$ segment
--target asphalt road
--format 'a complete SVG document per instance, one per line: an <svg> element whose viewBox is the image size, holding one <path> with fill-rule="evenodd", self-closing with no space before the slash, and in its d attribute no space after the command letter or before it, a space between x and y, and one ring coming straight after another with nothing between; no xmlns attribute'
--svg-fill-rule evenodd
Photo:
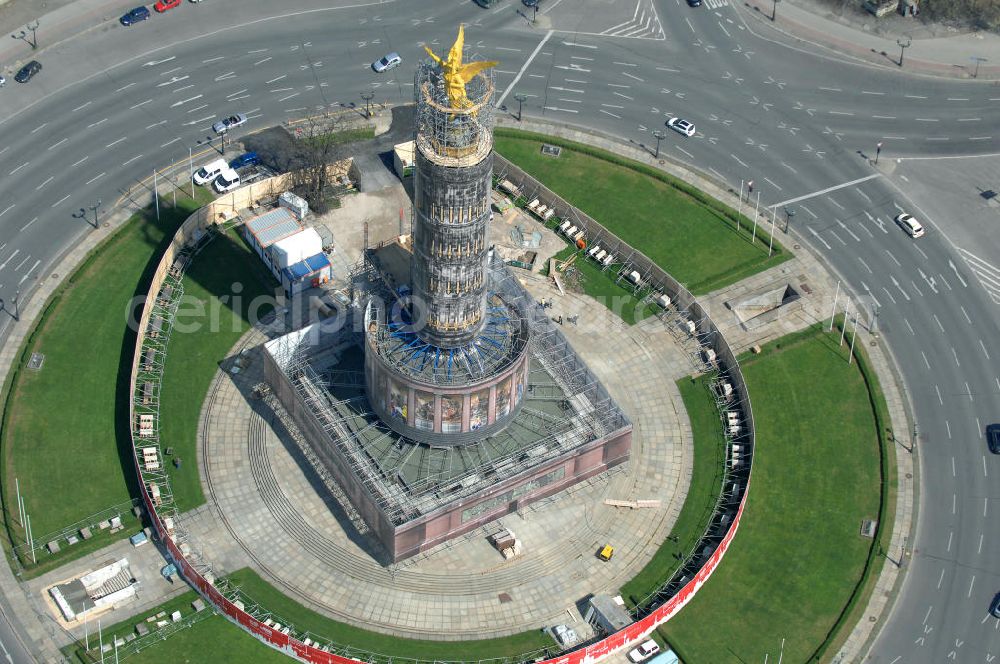
<svg viewBox="0 0 1000 664"><path fill-rule="evenodd" d="M215 157L209 125L221 115L244 111L251 119L238 135L321 109L361 105L361 92L374 90L377 101L404 102L412 100L412 63L421 56L423 43L445 51L459 22L467 23L467 54L497 60L498 101L516 113L515 91L526 96L523 113L601 131L653 148L667 118L678 115L698 124L693 138L669 132L660 150L737 188L753 179L764 223L783 226L789 206L795 231L835 269L869 314L874 312L903 374L918 422L917 445L921 459L921 498L919 531L907 551L887 554L910 567L901 597L871 656L872 662L991 661L1000 651L1000 621L987 617L988 602L1000 587L997 529L999 459L987 454L982 429L1000 414L996 299L1000 293L1000 250L978 237L989 231L989 209L978 222L963 225L923 182L956 169L926 169L911 179L900 170L887 176L868 163L880 141L880 159L985 155L1000 151L1000 128L994 119L1000 93L986 82L937 80L841 62L754 35L731 5L713 0L694 10L677 0L552 0L534 28L513 0L486 11L467 1L360 3L291 0L282 3L213 1L184 6L128 29L114 23L41 53L45 70L28 85L9 84L0 97L0 293L9 310L19 291L24 298L60 253L86 234L98 199L102 216L127 191L160 169L195 156L195 167ZM893 218L902 208L922 215L928 235L913 242L894 225ZM368 65L389 50L403 54L402 68L376 76ZM908 445L913 432L895 432Z"/></svg>

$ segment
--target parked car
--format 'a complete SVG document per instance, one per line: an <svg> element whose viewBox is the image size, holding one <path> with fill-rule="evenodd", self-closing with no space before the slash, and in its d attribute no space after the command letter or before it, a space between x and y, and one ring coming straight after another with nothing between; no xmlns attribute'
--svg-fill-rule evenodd
<svg viewBox="0 0 1000 664"><path fill-rule="evenodd" d="M635 648L629 651L628 655L629 660L637 664L659 653L660 649L659 645L653 640L647 640Z"/></svg>
<svg viewBox="0 0 1000 664"><path fill-rule="evenodd" d="M129 11L120 18L120 23L124 26L129 26L141 21L145 21L151 16L148 8L144 6L139 6Z"/></svg>
<svg viewBox="0 0 1000 664"><path fill-rule="evenodd" d="M234 114L214 123L212 127L214 132L218 134L223 134L234 128L239 126L247 122L247 116L244 114Z"/></svg>
<svg viewBox="0 0 1000 664"><path fill-rule="evenodd" d="M912 238L918 238L924 236L924 227L911 215L905 212L899 214L895 219L896 223Z"/></svg>
<svg viewBox="0 0 1000 664"><path fill-rule="evenodd" d="M402 60L401 56L395 51L384 56L378 60L372 63L371 68L377 73L382 73L398 66L401 64Z"/></svg>
<svg viewBox="0 0 1000 664"><path fill-rule="evenodd" d="M227 192L240 186L240 175L234 170L228 167L214 180L214 188L219 194Z"/></svg>
<svg viewBox="0 0 1000 664"><path fill-rule="evenodd" d="M1000 454L1000 424L993 423L987 426L986 429L986 434L989 450L995 454Z"/></svg>
<svg viewBox="0 0 1000 664"><path fill-rule="evenodd" d="M217 159L203 166L192 175L193 182L198 185L204 185L216 179L227 167L226 161L222 159Z"/></svg>
<svg viewBox="0 0 1000 664"><path fill-rule="evenodd" d="M235 170L249 166L259 164L260 160L256 152L247 152L237 157L229 162L229 167Z"/></svg>
<svg viewBox="0 0 1000 664"><path fill-rule="evenodd" d="M180 5L182 0L158 0L154 5L154 10L160 13L165 12Z"/></svg>
<svg viewBox="0 0 1000 664"><path fill-rule="evenodd" d="M42 70L42 66L40 62L33 60L22 67L15 76L15 80L19 83L26 83L32 79L36 74Z"/></svg>
<svg viewBox="0 0 1000 664"><path fill-rule="evenodd" d="M684 120L678 117L668 119L667 126L688 137L694 136L696 132L696 129L694 124L686 120Z"/></svg>

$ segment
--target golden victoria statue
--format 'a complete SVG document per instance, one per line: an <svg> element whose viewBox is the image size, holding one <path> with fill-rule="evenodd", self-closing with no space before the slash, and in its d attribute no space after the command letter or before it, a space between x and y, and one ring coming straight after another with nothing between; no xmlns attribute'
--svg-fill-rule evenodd
<svg viewBox="0 0 1000 664"><path fill-rule="evenodd" d="M467 108L472 105L466 94L466 84L479 72L497 65L498 61L479 61L466 64L462 64L462 55L464 43L464 26L460 26L457 38L450 50L447 59L443 60L432 51L428 46L423 47L432 59L439 64L443 71L448 96L452 108L461 109Z"/></svg>

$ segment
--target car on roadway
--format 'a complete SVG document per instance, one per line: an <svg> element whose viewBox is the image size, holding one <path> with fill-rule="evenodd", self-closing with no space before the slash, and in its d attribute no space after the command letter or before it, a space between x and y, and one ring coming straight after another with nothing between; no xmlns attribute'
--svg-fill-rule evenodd
<svg viewBox="0 0 1000 664"><path fill-rule="evenodd" d="M140 6L130 10L120 18L120 23L124 26L129 26L139 22L147 20L150 16L150 13L148 8L144 6Z"/></svg>
<svg viewBox="0 0 1000 664"><path fill-rule="evenodd" d="M659 653L660 649L659 645L653 640L647 640L635 648L628 652L628 659L637 664Z"/></svg>
<svg viewBox="0 0 1000 664"><path fill-rule="evenodd" d="M1000 618L1000 592L994 598L991 604L990 609L990 614L995 617Z"/></svg>
<svg viewBox="0 0 1000 664"><path fill-rule="evenodd" d="M687 0L687 4L691 7L698 7L702 5L702 0Z"/></svg>
<svg viewBox="0 0 1000 664"><path fill-rule="evenodd" d="M394 52L387 54L378 60L372 63L371 68L377 73L382 73L398 66L402 63L402 58L398 53Z"/></svg>
<svg viewBox="0 0 1000 664"><path fill-rule="evenodd" d="M40 62L32 60L21 68L14 77L16 82L21 83L26 83L32 79L36 74L42 70L42 66Z"/></svg>
<svg viewBox="0 0 1000 664"><path fill-rule="evenodd" d="M1000 454L1000 424L995 423L987 426L986 429L986 436L989 449L993 454Z"/></svg>
<svg viewBox="0 0 1000 664"><path fill-rule="evenodd" d="M500 0L474 0L476 4L483 8L490 8L500 2Z"/></svg>
<svg viewBox="0 0 1000 664"><path fill-rule="evenodd" d="M229 162L229 167L234 170L250 166L259 164L260 160L256 152L250 151L252 152L247 152L235 158Z"/></svg>
<svg viewBox="0 0 1000 664"><path fill-rule="evenodd" d="M913 216L908 213L903 212L896 216L895 221L911 238L918 238L923 236L925 232L923 227Z"/></svg>
<svg viewBox="0 0 1000 664"><path fill-rule="evenodd" d="M678 117L673 117L666 122L667 126L688 137L694 136L696 132L696 128L694 124Z"/></svg>
<svg viewBox="0 0 1000 664"><path fill-rule="evenodd" d="M182 0L157 0L153 7L156 12L162 13L174 8L181 4Z"/></svg>
<svg viewBox="0 0 1000 664"><path fill-rule="evenodd" d="M0 75L0 87L3 87L6 83L6 79L4 76Z"/></svg>
<svg viewBox="0 0 1000 664"><path fill-rule="evenodd" d="M223 134L234 128L242 125L247 122L247 117L245 114L239 113L227 117L213 124L212 129L217 134Z"/></svg>
<svg viewBox="0 0 1000 664"><path fill-rule="evenodd" d="M539 3L539 0L522 0L523 4L527 7L532 8L538 7Z"/></svg>
<svg viewBox="0 0 1000 664"><path fill-rule="evenodd" d="M221 194L239 187L241 183L239 174L234 170L227 167L216 178L213 184L216 191Z"/></svg>

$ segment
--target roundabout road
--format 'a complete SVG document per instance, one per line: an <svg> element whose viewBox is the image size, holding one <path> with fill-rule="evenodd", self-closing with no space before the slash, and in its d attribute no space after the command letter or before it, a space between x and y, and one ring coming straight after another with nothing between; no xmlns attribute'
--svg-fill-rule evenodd
<svg viewBox="0 0 1000 664"><path fill-rule="evenodd" d="M916 539L903 551L888 552L909 567L901 593L869 662L988 661L1000 654L1000 621L987 617L988 602L1000 587L1000 540L985 536L997 531L1000 461L986 453L982 428L1000 417L1000 378L996 294L1000 292L1000 272L972 246L955 247L935 219L924 217L929 233L915 242L892 224L899 209L914 209L895 180L869 165L876 142L883 142L882 158L1000 153L1000 90L985 82L937 80L840 61L757 37L738 9L715 0L696 10L674 0L608 3L597 0L554 0L543 10L538 27L531 27L512 0L486 11L467 1L360 3L284 2L277 13L270 3L217 0L183 7L128 29L112 22L40 53L46 69L28 85L7 85L0 99L0 295L9 307L19 291L27 299L34 284L89 228L77 212L104 201L99 213L154 170L201 154L194 167L214 156L208 141L213 120L232 111L248 113L247 132L325 109L361 104L361 92L374 89L377 101L408 102L412 97L412 63L422 55L421 44L447 45L458 22L466 22L468 54L502 61L496 72L500 100L510 111L514 92L525 95L524 114L590 128L650 147L666 119L677 114L698 124L693 138L671 133L662 143L662 152L737 188L752 179L763 210L776 209L780 228L786 204L794 208L793 229L834 267L869 311L877 310L879 328L898 362L918 421L922 495ZM405 64L389 74L375 75L368 66L374 59L395 49Z"/></svg>

